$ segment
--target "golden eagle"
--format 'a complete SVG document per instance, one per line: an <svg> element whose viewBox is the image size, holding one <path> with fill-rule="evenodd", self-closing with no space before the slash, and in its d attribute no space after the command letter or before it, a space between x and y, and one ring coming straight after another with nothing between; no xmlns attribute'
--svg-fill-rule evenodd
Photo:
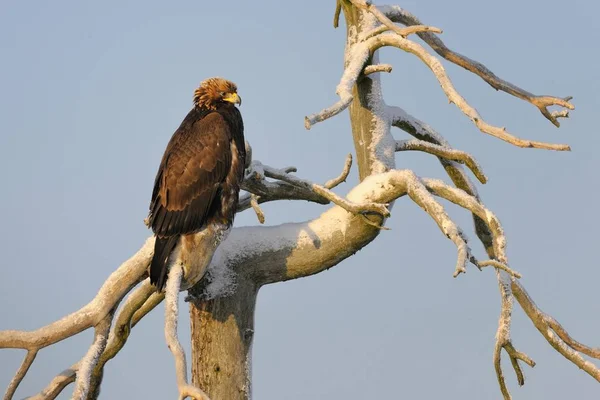
<svg viewBox="0 0 600 400"><path fill-rule="evenodd" d="M156 237L154 253L150 268L150 280L160 292L165 285L170 263L174 261L172 256L179 244L182 253L194 244L194 235L208 227L216 226L228 230L232 225L238 201L240 186L243 177L246 156L242 117L235 104L242 105L235 83L219 78L211 78L202 82L194 94L194 107L187 115L168 143L155 179L148 221Z"/></svg>

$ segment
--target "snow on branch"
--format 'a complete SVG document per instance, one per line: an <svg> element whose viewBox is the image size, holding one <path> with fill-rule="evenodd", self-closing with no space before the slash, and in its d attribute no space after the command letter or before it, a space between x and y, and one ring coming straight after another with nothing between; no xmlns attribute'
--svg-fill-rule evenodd
<svg viewBox="0 0 600 400"><path fill-rule="evenodd" d="M111 311L95 328L94 340L88 351L79 364L79 370L76 376L74 394L73 392L72 400L86 400L90 389L92 373L96 366L101 355L105 349L112 321L113 314Z"/></svg>
<svg viewBox="0 0 600 400"><path fill-rule="evenodd" d="M251 207L251 193L258 197L257 202L262 203L270 201L283 200L303 200L323 204L329 204L328 200L317 194L313 191L284 182L274 182L266 180L264 170L265 166L258 161L254 161L246 171L245 177L242 183L242 189L250 193L241 196L237 208L237 212L241 212ZM292 170L288 169L283 170L287 173L293 172L295 168Z"/></svg>
<svg viewBox="0 0 600 400"><path fill-rule="evenodd" d="M332 202L347 211L354 214L369 213L376 213L387 218L391 212L387 209L387 205L374 202L355 203L343 198L321 185L298 178L284 171L268 167L269 168L265 168L265 176L271 178L277 179L306 189L314 192Z"/></svg>
<svg viewBox="0 0 600 400"><path fill-rule="evenodd" d="M458 53L448 48L439 37L429 32L418 32L418 36L424 41L439 55L449 61L479 76L496 90L500 90L530 103L537 107L543 115L557 127L561 126L557 118L568 118L568 110L574 110L574 106L570 103L571 97L562 98L550 96L541 96L535 95L517 86L498 77L490 70L482 64ZM400 23L406 26L422 26L421 21L414 15L398 6L395 5L378 7L381 12L388 17L391 21ZM554 105L566 108L565 110L550 112L547 108Z"/></svg>
<svg viewBox="0 0 600 400"><path fill-rule="evenodd" d="M258 203L283 199L290 200L305 200L322 204L329 204L332 199L339 199L336 195L329 191L346 180L352 165L352 155L348 154L343 169L339 176L328 181L322 186L291 176L290 173L297 171L295 167L279 169L264 165L258 161L253 161L246 173L242 188L250 193L240 197L237 213L252 207L256 213L260 223L264 223L265 216ZM279 180L274 182L265 180L272 177ZM316 185L316 189L311 185Z"/></svg>
<svg viewBox="0 0 600 400"><path fill-rule="evenodd" d="M308 131L315 124L335 116L349 107L353 100L352 90L364 67L370 55L370 49L365 43L360 42L351 46L347 51L347 58L345 67L340 81L336 89L336 93L341 99L333 105L317 113L305 117L305 127Z"/></svg>
<svg viewBox="0 0 600 400"><path fill-rule="evenodd" d="M402 37L406 37L411 34L426 32L442 33L442 30L438 28L424 25L412 25L405 28L401 28L394 24L388 17L369 1L361 0L350 0L351 3L358 8L366 10L372 14L389 30L391 30Z"/></svg>
<svg viewBox="0 0 600 400"><path fill-rule="evenodd" d="M480 131L519 147L544 149L562 151L570 150L570 146L563 144L556 144L522 139L508 132L505 128L492 125L483 120L478 111L466 101L454 87L444 68L438 59L429 53L419 44L406 38L408 32L395 25L389 16L394 16L393 20L402 20L417 33L441 55L486 79L495 88L506 92L530 102L540 109L544 116L558 126L557 118L569 116L567 110L550 112L547 107L553 105L557 105L574 110L573 104L569 103L570 97L564 99L548 96L535 96L505 81L501 80L480 64L449 51L433 32L441 32L438 28L425 30L416 18L410 19L402 9L391 7L382 7L383 11L365 0L350 0L353 5L372 14L383 24L368 31L355 43L348 43L345 68L336 90L340 100L333 105L317 113L305 117L305 128L310 129L312 125L337 115L348 107L353 101L352 89L361 75L367 71L371 73L381 71L378 67L365 65L373 53L382 47L394 47L415 55L429 67L440 84L450 103L454 103L476 126Z"/></svg>

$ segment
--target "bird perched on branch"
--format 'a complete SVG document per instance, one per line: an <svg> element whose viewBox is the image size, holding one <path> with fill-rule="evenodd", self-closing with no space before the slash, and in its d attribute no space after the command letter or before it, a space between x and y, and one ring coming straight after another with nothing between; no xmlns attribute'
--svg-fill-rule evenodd
<svg viewBox="0 0 600 400"><path fill-rule="evenodd" d="M191 254L208 241L197 240L197 234L209 232L209 237L228 230L232 225L238 201L240 186L243 179L246 155L242 116L235 105L242 105L235 84L222 78L211 78L202 82L194 94L194 106L169 141L156 176L150 207L148 222L156 237L154 253L150 268L150 281L160 290L164 289L170 264L174 262L193 263ZM198 279L204 274L203 270L196 273Z"/></svg>

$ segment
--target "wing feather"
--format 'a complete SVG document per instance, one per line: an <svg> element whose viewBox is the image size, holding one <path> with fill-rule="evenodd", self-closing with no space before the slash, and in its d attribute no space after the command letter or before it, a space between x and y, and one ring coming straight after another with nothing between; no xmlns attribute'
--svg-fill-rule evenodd
<svg viewBox="0 0 600 400"><path fill-rule="evenodd" d="M232 163L230 145L231 135L228 125L221 114L213 112L192 123L185 123L176 131L168 145L156 178L150 210L150 225L157 236L166 236L191 233L202 228L210 216L211 208L221 184L225 179Z"/></svg>

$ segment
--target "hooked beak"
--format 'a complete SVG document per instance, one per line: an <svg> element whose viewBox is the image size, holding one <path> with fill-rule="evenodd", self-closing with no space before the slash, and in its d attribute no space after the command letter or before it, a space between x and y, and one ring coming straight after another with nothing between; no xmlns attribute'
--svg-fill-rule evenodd
<svg viewBox="0 0 600 400"><path fill-rule="evenodd" d="M223 98L223 100L231 103L240 105L241 106L242 101L240 96L237 93L233 92L235 93L230 93L226 94Z"/></svg>

